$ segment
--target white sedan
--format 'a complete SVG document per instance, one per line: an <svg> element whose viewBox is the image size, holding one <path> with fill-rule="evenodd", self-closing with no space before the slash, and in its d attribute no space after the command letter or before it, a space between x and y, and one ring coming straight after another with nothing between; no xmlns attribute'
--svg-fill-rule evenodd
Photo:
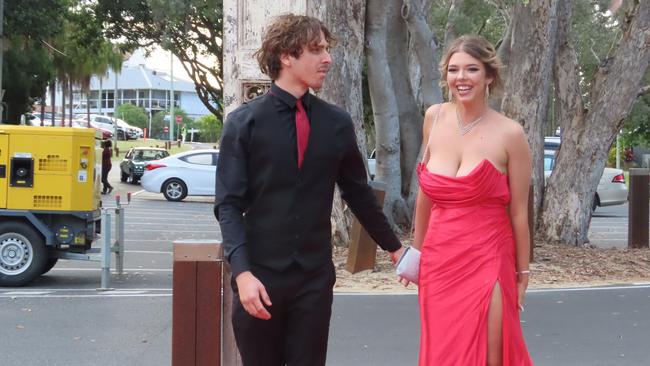
<svg viewBox="0 0 650 366"><path fill-rule="evenodd" d="M168 201L180 201L189 195L206 196L214 195L215 191L216 167L219 150L206 149L204 150L194 150L180 153L158 160L151 161L146 164L144 173L141 179L141 185L144 190L155 193L162 193Z"/></svg>
<svg viewBox="0 0 650 366"><path fill-rule="evenodd" d="M597 207L602 206L618 205L626 203L628 198L628 190L625 182L625 178L622 170L613 168L606 167L599 181L595 197L592 203L592 211L595 211ZM545 179L548 179L555 164L555 151L545 150L544 159L544 169Z"/></svg>

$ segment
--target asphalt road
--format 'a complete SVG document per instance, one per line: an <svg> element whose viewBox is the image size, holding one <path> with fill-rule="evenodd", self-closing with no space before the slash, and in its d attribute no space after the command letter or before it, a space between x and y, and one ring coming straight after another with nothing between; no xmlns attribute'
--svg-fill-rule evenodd
<svg viewBox="0 0 650 366"><path fill-rule="evenodd" d="M58 365L73 366L102 365L169 365L171 353L171 309L172 241L178 239L214 239L219 237L210 198L191 198L181 203L166 202L160 194L138 193L126 211L126 240L125 275L112 275L114 291L97 292L100 282L99 263L62 260L48 273L26 288L16 289L0 288L0 333L2 356L0 365ZM633 288L554 291L531 291L523 318L524 333L536 365L648 365L650 358L648 339L650 332L650 288L638 286ZM336 295L334 305L328 366L415 365L417 361L418 337L417 297L412 295ZM135 191L140 187L116 183L116 192ZM619 218L609 217L600 208L596 213L604 220ZM111 198L105 197L106 206L114 205Z"/></svg>
<svg viewBox="0 0 650 366"><path fill-rule="evenodd" d="M629 203L622 205L610 206L597 208L592 217L588 236L591 244L603 248L627 248L628 244L628 225Z"/></svg>

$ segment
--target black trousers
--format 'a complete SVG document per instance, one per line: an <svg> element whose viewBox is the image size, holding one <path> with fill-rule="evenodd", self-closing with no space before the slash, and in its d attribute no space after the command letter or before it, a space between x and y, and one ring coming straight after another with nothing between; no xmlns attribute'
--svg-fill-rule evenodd
<svg viewBox="0 0 650 366"><path fill-rule="evenodd" d="M241 305L236 286L233 279L233 309L232 322L236 341L244 366L325 366L334 285L336 276L332 262L314 271L306 272L296 264L281 273L258 266L253 267L252 272L264 285L273 305L267 308L271 315L271 320L262 320L250 316Z"/></svg>
<svg viewBox="0 0 650 366"><path fill-rule="evenodd" d="M108 175L110 171L111 167L102 167L101 182L102 180L103 187L102 192L106 192L109 188L113 188L112 187L108 181Z"/></svg>

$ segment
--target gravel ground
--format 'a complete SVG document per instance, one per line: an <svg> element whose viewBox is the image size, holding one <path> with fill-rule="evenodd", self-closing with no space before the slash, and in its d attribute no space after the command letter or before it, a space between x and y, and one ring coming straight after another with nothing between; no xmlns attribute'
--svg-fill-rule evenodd
<svg viewBox="0 0 650 366"><path fill-rule="evenodd" d="M535 260L531 265L531 276L529 288L571 287L605 285L631 283L650 283L650 249L602 249L589 246L579 247L573 247L555 244L538 243L534 250ZM406 289L397 282L393 267L387 254L378 249L374 271L368 270L353 274L346 271L347 248L338 248L334 249L334 260L337 270L337 282L335 286L335 292L398 292L415 293L418 288L412 284Z"/></svg>

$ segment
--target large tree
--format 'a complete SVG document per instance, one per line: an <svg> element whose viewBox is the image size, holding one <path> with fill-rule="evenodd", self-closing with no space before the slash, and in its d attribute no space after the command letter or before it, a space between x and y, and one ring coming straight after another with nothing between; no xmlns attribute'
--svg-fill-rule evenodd
<svg viewBox="0 0 650 366"><path fill-rule="evenodd" d="M556 61L559 116L563 118L563 140L554 171L549 180L539 229L539 233L544 239L576 245L588 242L587 236L591 215L591 207L599 180L606 163L608 151L640 91L643 77L647 71L650 60L650 48L647 43L650 38L650 1L627 1L619 11L617 18L611 20L610 26L620 26L620 39L599 63L597 68L592 75L585 75L577 61L576 51L572 46L572 39L569 32L570 22L561 18L560 47ZM586 86L586 96L582 94L580 74L590 78ZM569 17L570 11L568 6L561 15Z"/></svg>
<svg viewBox="0 0 650 366"><path fill-rule="evenodd" d="M365 5L365 0L350 0L338 2L328 2L312 1L308 3L307 13L322 20L336 37L338 43L332 50L333 64L322 89L318 92L320 97L344 109L350 113L354 124L358 145L363 155L367 157L366 144L366 135L363 128L363 117L362 82L364 33L366 12ZM351 215L343 203L337 190L334 197L332 217L334 228L333 242L337 245L346 245L350 239Z"/></svg>
<svg viewBox="0 0 650 366"><path fill-rule="evenodd" d="M48 55L47 41L63 32L63 20L68 8L69 2L65 0L25 0L21 1L5 1L4 16L4 54L2 87L5 91L4 101L6 102L7 113L6 123L19 123L22 114L30 111L32 105L36 99L42 98L44 89L52 79L54 71Z"/></svg>
<svg viewBox="0 0 650 366"><path fill-rule="evenodd" d="M124 40L126 48L147 47L158 44L171 51L181 61L184 68L192 79L199 97L208 110L221 118L223 77L221 63L223 59L222 39L223 33L223 0L194 0L180 1L158 0L128 0L124 1L104 0L97 0L96 12L104 24L106 34L109 38Z"/></svg>
<svg viewBox="0 0 650 366"><path fill-rule="evenodd" d="M501 44L501 47L509 48L510 61L505 69L505 93L501 105L501 109L504 114L522 124L527 135L533 158L533 173L531 180L534 190L534 210L537 214L541 206L544 184L543 157L543 129L548 112L551 84L557 32L558 0L531 0L526 2L518 2L514 9L514 16L507 30L513 33L504 37L510 40L510 44Z"/></svg>

